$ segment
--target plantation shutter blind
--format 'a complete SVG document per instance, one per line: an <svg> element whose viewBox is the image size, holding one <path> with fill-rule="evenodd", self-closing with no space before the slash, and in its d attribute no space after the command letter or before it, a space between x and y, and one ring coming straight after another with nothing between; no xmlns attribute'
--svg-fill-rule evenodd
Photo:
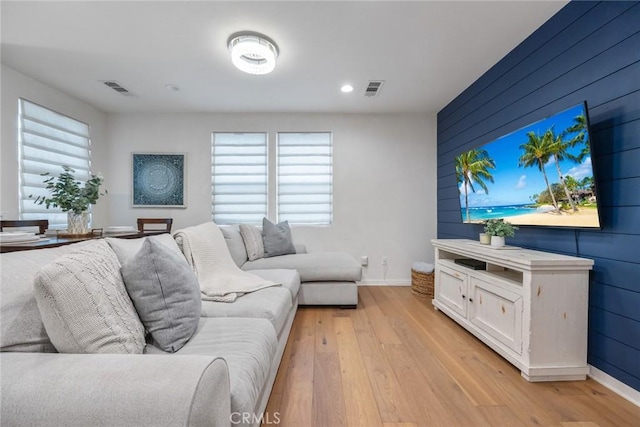
<svg viewBox="0 0 640 427"><path fill-rule="evenodd" d="M294 224L328 225L332 223L332 135L329 131L319 133L278 133L278 166L277 171L278 185L278 221L286 220Z"/></svg>
<svg viewBox="0 0 640 427"><path fill-rule="evenodd" d="M51 196L43 181L48 178L40 175L47 172L56 178L63 170L61 166L66 165L75 170L74 176L79 181L86 182L91 176L89 125L26 100L19 99L19 177L20 219L49 219L49 228L66 228L67 214L56 208L46 209L45 205L38 205L33 202L39 196Z"/></svg>
<svg viewBox="0 0 640 427"><path fill-rule="evenodd" d="M234 224L238 223L261 224L262 218L267 216L267 133L214 133L212 140L212 204L213 220L218 224Z"/></svg>

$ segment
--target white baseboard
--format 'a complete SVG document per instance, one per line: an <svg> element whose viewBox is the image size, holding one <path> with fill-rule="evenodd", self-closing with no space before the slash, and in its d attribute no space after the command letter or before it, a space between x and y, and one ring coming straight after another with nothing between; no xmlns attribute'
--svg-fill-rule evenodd
<svg viewBox="0 0 640 427"><path fill-rule="evenodd" d="M405 279L389 279L385 280L375 279L368 279L370 280L364 280L356 283L360 286L410 286L410 280L408 281Z"/></svg>
<svg viewBox="0 0 640 427"><path fill-rule="evenodd" d="M590 377L607 388L611 390L632 403L640 407L640 391L636 390L620 381L608 374L598 369L591 365L589 365L590 371L588 375Z"/></svg>

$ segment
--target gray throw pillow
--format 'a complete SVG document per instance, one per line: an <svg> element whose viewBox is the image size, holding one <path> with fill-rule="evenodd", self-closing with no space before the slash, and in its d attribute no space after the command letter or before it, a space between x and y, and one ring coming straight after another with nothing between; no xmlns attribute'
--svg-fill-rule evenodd
<svg viewBox="0 0 640 427"><path fill-rule="evenodd" d="M240 224L239 227L242 238L244 242L247 254L248 260L253 261L264 257L263 239L261 231L257 227L245 224Z"/></svg>
<svg viewBox="0 0 640 427"><path fill-rule="evenodd" d="M46 331L56 349L61 353L142 353L145 346L144 329L125 287L120 272L120 264L115 254L103 239L89 243L75 251L62 256L39 270L34 279L34 289L37 303Z"/></svg>
<svg viewBox="0 0 640 427"><path fill-rule="evenodd" d="M274 224L264 217L263 222L262 232L264 251L264 257L271 257L281 255L292 254L296 253L292 240L291 233L288 221L286 221L276 224Z"/></svg>
<svg viewBox="0 0 640 427"><path fill-rule="evenodd" d="M201 313L201 296L197 278L183 257L156 240L145 239L140 251L122 265L121 271L127 289L142 322L155 341L156 346L167 352L174 352L182 348L196 330Z"/></svg>

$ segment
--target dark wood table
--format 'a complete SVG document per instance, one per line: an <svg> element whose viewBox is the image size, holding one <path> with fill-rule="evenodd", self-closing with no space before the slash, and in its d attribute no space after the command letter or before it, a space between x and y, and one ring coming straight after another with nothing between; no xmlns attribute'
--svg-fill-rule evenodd
<svg viewBox="0 0 640 427"><path fill-rule="evenodd" d="M19 244L0 244L0 253L49 248L57 247L79 242L107 237L130 239L139 238L167 233L163 230L153 231L136 232L125 234L96 234L86 237L74 238L58 237L54 236L43 239L40 241L31 242Z"/></svg>

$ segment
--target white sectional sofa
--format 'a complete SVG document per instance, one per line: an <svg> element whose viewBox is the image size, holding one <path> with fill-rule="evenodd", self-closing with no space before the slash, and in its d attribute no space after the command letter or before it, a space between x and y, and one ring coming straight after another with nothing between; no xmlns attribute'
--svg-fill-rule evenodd
<svg viewBox="0 0 640 427"><path fill-rule="evenodd" d="M1 254L0 347L0 409L3 425L62 426L109 425L130 426L162 426L201 425L206 426L259 425L269 397L301 296L306 291L307 303L355 305L358 299L349 292L334 291L341 286L355 287L355 260L341 264L340 256L301 254L289 256L290 265L299 267L307 280L302 286L298 270L278 268L287 265L281 260L254 264L240 263L242 267L263 278L283 284L243 295L232 303L202 301L202 310L195 331L187 343L175 353L166 353L148 341L141 354L59 354L48 336L34 293L34 278L38 270L67 254L85 251L97 245L107 246L102 239L54 248ZM323 276L311 266L315 259L318 265L331 265L336 267L331 274ZM234 233L224 232L235 261L241 253L228 236ZM322 293L323 288L336 294L325 298Z"/></svg>

